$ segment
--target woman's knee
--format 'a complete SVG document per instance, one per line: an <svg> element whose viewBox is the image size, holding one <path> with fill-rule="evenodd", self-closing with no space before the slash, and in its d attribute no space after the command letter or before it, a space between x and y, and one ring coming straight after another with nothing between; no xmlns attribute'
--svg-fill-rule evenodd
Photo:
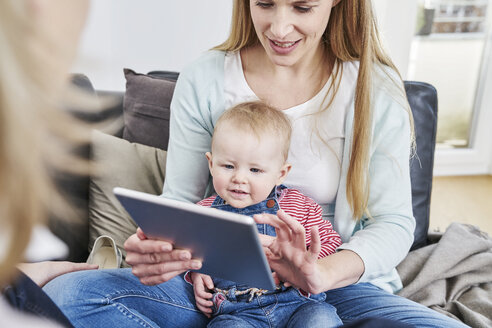
<svg viewBox="0 0 492 328"><path fill-rule="evenodd" d="M444 327L450 327L457 328L466 326L459 322L425 306L407 299L390 293L368 283L362 283L330 291L326 293L328 302L336 307L338 315L346 322L352 322L358 319L369 318L389 318L396 321L406 323L414 326L431 328Z"/></svg>
<svg viewBox="0 0 492 328"><path fill-rule="evenodd" d="M54 279L46 284L43 289L58 306L62 307L67 304L76 304L81 301L93 300L103 298L108 292L116 290L118 286L122 287L121 280L115 277L127 273L131 275L130 270L121 270L121 273L114 270L91 270L89 271L81 271L65 274Z"/></svg>

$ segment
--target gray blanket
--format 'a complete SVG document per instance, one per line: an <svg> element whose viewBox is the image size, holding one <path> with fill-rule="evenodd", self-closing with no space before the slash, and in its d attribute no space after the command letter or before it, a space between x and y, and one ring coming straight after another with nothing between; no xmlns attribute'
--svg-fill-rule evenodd
<svg viewBox="0 0 492 328"><path fill-rule="evenodd" d="M438 242L411 252L397 268L402 279L404 288L400 291L398 295L408 298L461 321L472 327L492 327L492 238L474 226L452 223Z"/></svg>

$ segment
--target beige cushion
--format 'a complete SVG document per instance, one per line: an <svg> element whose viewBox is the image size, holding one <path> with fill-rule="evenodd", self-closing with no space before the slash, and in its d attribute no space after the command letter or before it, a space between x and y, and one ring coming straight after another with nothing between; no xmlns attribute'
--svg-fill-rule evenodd
<svg viewBox="0 0 492 328"><path fill-rule="evenodd" d="M112 189L117 186L154 194L161 194L165 173L166 151L148 146L130 142L95 130L92 136L92 159L95 163L98 174L92 174L90 179L89 196L89 253L97 236L105 234L111 236L122 253L124 258L126 254L123 248L124 241L136 231L136 225L113 194ZM125 261L122 266L127 266Z"/></svg>

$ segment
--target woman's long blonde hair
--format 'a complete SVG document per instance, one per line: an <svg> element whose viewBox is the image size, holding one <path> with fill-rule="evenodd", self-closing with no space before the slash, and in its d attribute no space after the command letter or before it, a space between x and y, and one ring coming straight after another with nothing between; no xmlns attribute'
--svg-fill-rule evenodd
<svg viewBox="0 0 492 328"><path fill-rule="evenodd" d="M87 129L75 123L67 113L61 110L60 87L65 85L66 72L60 70L58 53L64 45L57 45L36 30L32 24L32 10L27 1L11 0L1 0L0 5L0 237L4 242L0 259L0 286L12 278L15 266L22 258L30 237L33 224L44 222L48 208L57 210L61 208L61 199L57 197L50 173L59 170L80 172L87 169L87 165L70 154L74 145L87 141Z"/></svg>
<svg viewBox="0 0 492 328"><path fill-rule="evenodd" d="M347 198L353 212L353 218L358 220L365 214L370 215L368 210L369 188L369 151L372 132L372 98L373 76L376 65L388 66L398 74L397 69L382 47L375 18L370 0L341 0L332 10L330 18L322 39L326 45L327 57L335 57L332 82L339 80L337 75L341 73L341 63L347 61L360 61L355 98L353 134L350 161L347 177ZM251 18L249 0L234 0L231 29L228 39L213 49L227 51L236 51L259 43ZM406 99L401 77L397 82L393 79L399 99ZM411 126L413 132L413 121L410 108L405 100L404 106L409 114ZM337 87L332 84L334 97Z"/></svg>

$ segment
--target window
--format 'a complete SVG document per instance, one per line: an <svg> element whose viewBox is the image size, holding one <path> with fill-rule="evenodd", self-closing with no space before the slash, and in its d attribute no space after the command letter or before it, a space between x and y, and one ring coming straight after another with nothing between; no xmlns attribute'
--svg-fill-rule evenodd
<svg viewBox="0 0 492 328"><path fill-rule="evenodd" d="M435 10L432 28L432 33L481 33L485 32L486 12L487 10L488 0L476 0L472 1L468 0L456 1L441 1L435 1Z"/></svg>
<svg viewBox="0 0 492 328"><path fill-rule="evenodd" d="M420 0L418 9L416 34L412 42L409 66L408 79L428 82L434 85L438 91L439 110L437 140L437 149L471 148L473 139L473 124L478 105L481 99L481 81L486 68L487 62L484 58L486 47L487 25L489 0Z"/></svg>

